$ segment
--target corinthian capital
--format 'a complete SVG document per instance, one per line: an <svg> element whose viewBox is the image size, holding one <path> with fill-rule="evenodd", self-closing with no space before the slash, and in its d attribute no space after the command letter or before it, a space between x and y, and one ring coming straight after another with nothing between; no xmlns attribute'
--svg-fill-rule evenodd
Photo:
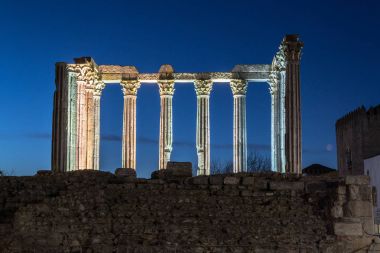
<svg viewBox="0 0 380 253"><path fill-rule="evenodd" d="M122 89L124 96L131 95L135 96L137 95L137 91L140 86L140 81L136 80L122 80L121 83Z"/></svg>
<svg viewBox="0 0 380 253"><path fill-rule="evenodd" d="M209 96L212 89L212 80L195 80L194 83L195 89L197 96L205 95Z"/></svg>
<svg viewBox="0 0 380 253"><path fill-rule="evenodd" d="M75 73L77 79L77 83L80 84L84 85L89 89L93 88L96 84L100 78L99 77L99 73L97 68L96 65L91 62L85 62L87 63L75 64L68 64L67 67L67 71Z"/></svg>
<svg viewBox="0 0 380 253"><path fill-rule="evenodd" d="M272 64L272 70L275 71L285 71L286 69L286 58L284 48L285 48L283 43L281 43L279 47L279 51L278 51L273 59Z"/></svg>
<svg viewBox="0 0 380 253"><path fill-rule="evenodd" d="M300 61L301 54L301 50L303 46L303 44L299 39L298 35L286 35L283 41L284 49L285 56L287 61L293 62L297 62Z"/></svg>
<svg viewBox="0 0 380 253"><path fill-rule="evenodd" d="M158 80L159 90L161 96L164 95L173 95L175 90L174 87L174 80Z"/></svg>
<svg viewBox="0 0 380 253"><path fill-rule="evenodd" d="M231 79L230 84L231 89L234 96L237 95L245 95L247 91L248 84L246 80L240 79Z"/></svg>
<svg viewBox="0 0 380 253"><path fill-rule="evenodd" d="M105 87L105 83L102 81L97 81L95 85L93 91L94 89L94 96L101 96L102 91Z"/></svg>
<svg viewBox="0 0 380 253"><path fill-rule="evenodd" d="M279 79L279 73L276 71L271 71L271 73L270 73L268 82L269 86L270 93L273 95L278 89Z"/></svg>

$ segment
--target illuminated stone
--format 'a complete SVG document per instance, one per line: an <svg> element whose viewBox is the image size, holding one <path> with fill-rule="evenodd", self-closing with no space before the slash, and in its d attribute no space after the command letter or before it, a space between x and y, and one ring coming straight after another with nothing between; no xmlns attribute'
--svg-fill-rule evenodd
<svg viewBox="0 0 380 253"><path fill-rule="evenodd" d="M158 82L160 94L160 126L159 149L159 169L166 169L167 163L170 159L172 148L173 135L172 130L172 100L174 92L174 80L159 80Z"/></svg>
<svg viewBox="0 0 380 253"><path fill-rule="evenodd" d="M287 35L283 40L271 64L261 64L237 65L229 72L176 73L171 65L162 65L158 73L139 73L135 66L102 65L98 66L92 58L88 57L76 58L74 64L56 63L56 90L54 94L53 126L52 137L52 170L57 171L67 171L87 169L99 169L100 123L100 102L101 92L107 83L120 82L123 88L124 98L123 129L122 160L122 167L136 169L136 107L137 91L141 83L157 83L160 91L160 104L159 169L165 169L171 155L173 138L172 103L174 92L174 84L194 82L197 98L197 112L196 145L198 157L198 175L208 175L210 171L210 141L209 98L212 86L222 82L230 82L231 89L234 97L234 111L233 160L234 172L247 171L246 93L249 82L268 82L271 96L271 130L272 170L284 173L301 173L302 156L300 98L300 57L303 44L296 35Z"/></svg>
<svg viewBox="0 0 380 253"><path fill-rule="evenodd" d="M212 89L212 80L195 80L194 82L197 99L197 114L196 137L196 143L198 159L198 166L197 175L210 175L210 128L209 105L209 99L210 93Z"/></svg>
<svg viewBox="0 0 380 253"><path fill-rule="evenodd" d="M125 80L121 82L124 98L123 124L122 147L122 164L123 168L136 169L136 107L137 91L140 86L140 82L137 80Z"/></svg>
<svg viewBox="0 0 380 253"><path fill-rule="evenodd" d="M231 79L230 85L233 95L234 100L233 127L233 169L234 173L243 172L247 172L247 141L246 118L246 95L248 84L246 80L238 79Z"/></svg>

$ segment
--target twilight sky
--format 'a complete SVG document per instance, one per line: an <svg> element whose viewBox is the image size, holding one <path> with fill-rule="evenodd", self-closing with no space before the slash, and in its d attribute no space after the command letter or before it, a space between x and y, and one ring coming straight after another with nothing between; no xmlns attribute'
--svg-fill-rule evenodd
<svg viewBox="0 0 380 253"><path fill-rule="evenodd" d="M335 120L360 105L370 106L380 103L379 61L380 57L380 0L353 1L349 0L333 1L246 1L242 0L160 1L86 1L70 0L30 1L0 0L0 169L14 175L33 175L37 169L50 169L52 104L54 88L54 64L59 61L72 62L73 57L92 56L98 64L135 65L140 72L157 72L161 64L172 64L176 72L230 71L235 64L270 64L284 35L288 33L298 33L305 44L301 64L301 84L303 151L303 166L319 163L336 168ZM159 104L159 92L156 84L143 84L138 93L137 112L137 172L139 177L148 177L158 164ZM172 160L196 162L195 134L196 114L196 98L193 84L176 84L176 90L173 100L173 121L174 140ZM103 93L101 105L101 170L112 171L121 165L122 93L119 84L107 85ZM228 84L216 84L212 92L210 104L211 122L211 160L226 161L232 159L232 95ZM255 150L265 156L270 156L270 97L267 84L257 83L249 85L247 97L247 121L249 150Z"/></svg>

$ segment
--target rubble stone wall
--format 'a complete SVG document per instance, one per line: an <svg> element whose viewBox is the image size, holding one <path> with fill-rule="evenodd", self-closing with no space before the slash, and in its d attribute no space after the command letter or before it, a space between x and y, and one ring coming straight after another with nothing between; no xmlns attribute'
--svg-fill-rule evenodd
<svg viewBox="0 0 380 253"><path fill-rule="evenodd" d="M98 171L79 171L70 173L25 177L0 177L0 252L204 252L338 252L365 252L376 243L370 234L373 233L373 191L366 176L351 176L341 178L330 176L314 177L287 176L276 174L238 174L159 179L135 179Z"/></svg>

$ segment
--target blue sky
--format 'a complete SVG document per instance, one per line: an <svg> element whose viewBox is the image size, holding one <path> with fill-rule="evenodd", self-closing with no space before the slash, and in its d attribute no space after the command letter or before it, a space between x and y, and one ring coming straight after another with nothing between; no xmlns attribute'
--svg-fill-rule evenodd
<svg viewBox="0 0 380 253"><path fill-rule="evenodd" d="M380 19L380 1L357 1L184 1L16 1L0 0L0 11L0 168L14 175L33 175L37 169L50 169L50 163L52 106L54 87L54 63L60 61L72 62L73 57L92 56L98 64L135 65L140 72L157 72L161 64L171 64L177 72L215 71L230 71L235 64L270 63L283 36L288 33L298 33L305 44L302 57L301 74L302 123L303 141L303 166L317 162L336 168L335 122L337 118L361 105L369 106L380 103L379 61ZM137 168L139 177L148 177L158 164L159 95L157 85L145 84L139 90L137 106ZM101 170L112 171L121 165L122 94L119 85L108 85L103 94L101 105ZM196 99L192 84L177 84L173 102L174 118L174 146L172 160L196 162L195 137ZM211 95L211 160L232 160L232 94L227 84L216 84ZM249 85L247 99L248 147L269 156L270 134L270 99L267 85L263 83Z"/></svg>

